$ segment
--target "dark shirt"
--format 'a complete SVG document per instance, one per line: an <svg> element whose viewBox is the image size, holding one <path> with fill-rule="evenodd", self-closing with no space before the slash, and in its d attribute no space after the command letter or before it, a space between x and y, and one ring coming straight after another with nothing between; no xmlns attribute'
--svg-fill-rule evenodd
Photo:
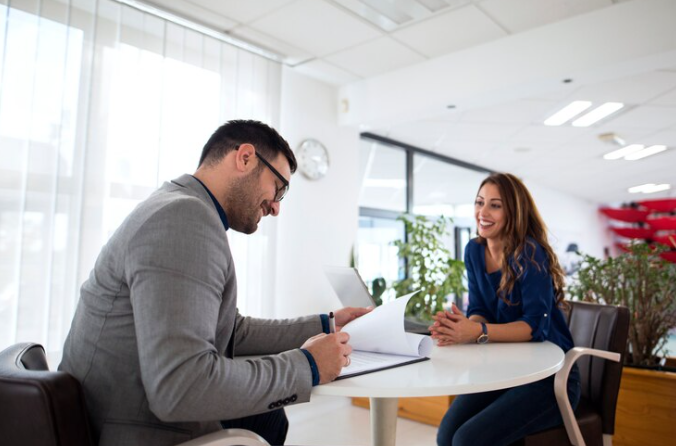
<svg viewBox="0 0 676 446"><path fill-rule="evenodd" d="M219 216L223 224L226 231L229 229L229 223L227 217L223 208L212 193L201 180L193 176L204 188L210 197L215 206Z"/></svg>
<svg viewBox="0 0 676 446"><path fill-rule="evenodd" d="M552 278L548 271L548 264L546 253L538 243L530 239L535 245L533 258L537 266L530 261L534 249L527 243L521 258L516 260L525 268L522 276L515 282L513 290L505 297L512 305L507 304L497 294L502 274L500 270L492 273L487 273L485 257L485 246L474 239L467 244L465 251L465 263L467 270L469 293L469 304L466 316L477 315L482 316L490 323L501 324L519 321L525 321L532 329L532 341L538 342L549 341L559 346L565 353L574 345L564 315L556 303ZM515 259L509 259L510 265L514 265Z"/></svg>

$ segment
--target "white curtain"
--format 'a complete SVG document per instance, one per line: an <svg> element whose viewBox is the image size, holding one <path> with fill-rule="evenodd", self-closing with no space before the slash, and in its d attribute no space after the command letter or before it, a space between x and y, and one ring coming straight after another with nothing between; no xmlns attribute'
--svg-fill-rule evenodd
<svg viewBox="0 0 676 446"><path fill-rule="evenodd" d="M130 211L163 182L195 170L203 144L219 125L232 118L258 119L276 126L278 121L281 71L279 64L111 0L0 0L0 349L21 340L43 343L55 367L78 299L80 285L87 278L100 249ZM255 236L245 236L229 231L239 277L239 306L243 313L266 316L274 284L274 222L266 222Z"/></svg>

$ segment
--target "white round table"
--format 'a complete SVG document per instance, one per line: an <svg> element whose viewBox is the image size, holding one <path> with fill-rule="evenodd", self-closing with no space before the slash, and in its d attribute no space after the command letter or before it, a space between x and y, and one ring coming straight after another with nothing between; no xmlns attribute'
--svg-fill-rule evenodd
<svg viewBox="0 0 676 446"><path fill-rule="evenodd" d="M519 343L470 344L433 348L430 360L346 379L314 387L311 394L370 398L371 412L372 444L376 446L394 446L396 437L397 404L399 397L418 397L467 394L513 387L541 380L556 373L563 366L564 352L557 346L549 342L538 343L525 342Z"/></svg>

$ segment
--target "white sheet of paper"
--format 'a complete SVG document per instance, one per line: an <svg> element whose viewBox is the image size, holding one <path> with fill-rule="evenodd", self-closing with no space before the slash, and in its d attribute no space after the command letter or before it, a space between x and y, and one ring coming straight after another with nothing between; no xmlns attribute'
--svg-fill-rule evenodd
<svg viewBox="0 0 676 446"><path fill-rule="evenodd" d="M404 332L404 317L406 306L411 297L419 291L416 291L387 303L376 308L371 312L354 320L343 327L342 331L350 334L349 344L356 350L366 352L371 352L420 357L425 357L429 355L432 349L433 343L429 336L409 333Z"/></svg>

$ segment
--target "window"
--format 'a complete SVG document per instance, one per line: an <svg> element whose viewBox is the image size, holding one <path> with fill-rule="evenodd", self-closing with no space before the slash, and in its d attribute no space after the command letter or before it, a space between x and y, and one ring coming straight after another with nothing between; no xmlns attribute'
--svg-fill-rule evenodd
<svg viewBox="0 0 676 446"><path fill-rule="evenodd" d="M57 364L79 295L80 284L87 278L101 247L130 211L164 182L196 168L202 146L220 123L239 115L275 124L279 105L280 65L202 34L110 0L85 1L12 1L0 8L0 350L20 339L44 344L52 364ZM265 253L274 233L273 223L266 222L255 235L229 234L239 276L240 310L258 316L266 298L272 299L272 280L261 284L259 277L273 275Z"/></svg>
<svg viewBox="0 0 676 446"><path fill-rule="evenodd" d="M454 226L445 243L456 259L463 259L465 246L476 231L474 216L474 199L480 183L491 172L482 168L370 133L363 133L360 153L362 180L360 200L360 218L355 263L370 290L373 279L381 277L385 279L388 287L395 281L403 279L405 272L404 264L399 259L393 242L405 238L403 224L395 219L404 214L424 215L433 218L443 216L453 218ZM387 294L386 299L396 297Z"/></svg>
<svg viewBox="0 0 676 446"><path fill-rule="evenodd" d="M361 208L370 208L393 211L403 214L407 208L406 152L398 148L393 148L362 138L360 153L360 176L362 180L359 203Z"/></svg>

